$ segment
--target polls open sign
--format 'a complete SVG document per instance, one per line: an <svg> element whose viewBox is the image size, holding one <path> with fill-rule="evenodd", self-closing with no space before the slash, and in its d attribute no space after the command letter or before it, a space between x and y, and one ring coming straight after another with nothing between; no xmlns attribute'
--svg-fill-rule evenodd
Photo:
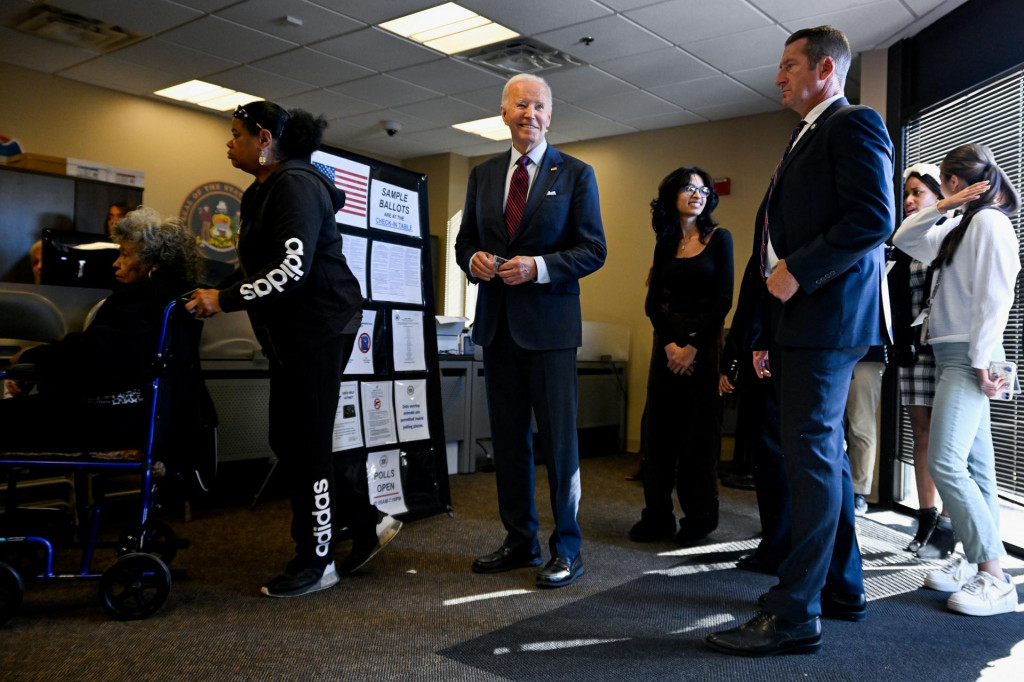
<svg viewBox="0 0 1024 682"><path fill-rule="evenodd" d="M366 468L370 502L380 510L388 514L394 515L406 512L407 508L405 503L401 477L401 451L396 449L368 453Z"/></svg>

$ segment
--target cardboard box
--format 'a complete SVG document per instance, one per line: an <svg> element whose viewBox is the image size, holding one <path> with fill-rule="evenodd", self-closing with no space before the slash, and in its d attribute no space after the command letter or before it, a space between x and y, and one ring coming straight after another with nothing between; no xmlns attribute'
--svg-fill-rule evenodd
<svg viewBox="0 0 1024 682"><path fill-rule="evenodd" d="M109 181L108 174L109 166L98 162L72 158L66 159L66 174L69 176L79 177L103 181Z"/></svg>
<svg viewBox="0 0 1024 682"><path fill-rule="evenodd" d="M135 170L116 167L107 167L107 180L114 183L142 188L144 185L144 172L139 170Z"/></svg>
<svg viewBox="0 0 1024 682"><path fill-rule="evenodd" d="M8 157L7 164L9 166L58 174L64 174L65 170L65 159L61 157L50 156L30 153L25 153Z"/></svg>

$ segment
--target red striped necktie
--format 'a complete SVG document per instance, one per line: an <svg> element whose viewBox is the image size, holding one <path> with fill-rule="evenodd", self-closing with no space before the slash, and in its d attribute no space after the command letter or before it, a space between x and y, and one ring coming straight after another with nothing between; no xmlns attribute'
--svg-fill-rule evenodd
<svg viewBox="0 0 1024 682"><path fill-rule="evenodd" d="M792 148L802 129L806 125L806 121L801 120L792 132L782 156L771 178L768 194L768 198L765 204L764 221L762 232L762 237L760 254L761 258L761 270L762 278L766 278L767 254L767 245L770 239L769 232L769 218L768 216L771 197L781 167L788 154Z"/></svg>
<svg viewBox="0 0 1024 682"><path fill-rule="evenodd" d="M524 213L529 182L529 178L526 167L530 162L529 156L523 155L517 161L512 175L504 215L507 234L510 240L514 235Z"/></svg>

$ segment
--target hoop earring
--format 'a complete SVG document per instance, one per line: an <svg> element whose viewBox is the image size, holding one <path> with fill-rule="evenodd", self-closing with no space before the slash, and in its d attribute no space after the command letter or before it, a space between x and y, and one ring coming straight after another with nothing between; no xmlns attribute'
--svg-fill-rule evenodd
<svg viewBox="0 0 1024 682"><path fill-rule="evenodd" d="M266 166L268 161L267 151L264 149L261 150L258 158L258 162L260 166Z"/></svg>

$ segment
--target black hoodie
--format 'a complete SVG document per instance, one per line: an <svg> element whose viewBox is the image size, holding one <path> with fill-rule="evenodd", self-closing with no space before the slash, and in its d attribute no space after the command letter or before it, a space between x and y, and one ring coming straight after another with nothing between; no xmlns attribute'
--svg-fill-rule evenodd
<svg viewBox="0 0 1024 682"><path fill-rule="evenodd" d="M264 182L254 182L244 193L241 203L241 221L237 246L243 278L220 293L220 305L225 312L246 310L266 353L284 362L288 356L308 350L341 333L363 303L358 283L347 266L342 250L342 239L334 215L345 203L344 193L306 161L292 160L281 164Z"/></svg>

